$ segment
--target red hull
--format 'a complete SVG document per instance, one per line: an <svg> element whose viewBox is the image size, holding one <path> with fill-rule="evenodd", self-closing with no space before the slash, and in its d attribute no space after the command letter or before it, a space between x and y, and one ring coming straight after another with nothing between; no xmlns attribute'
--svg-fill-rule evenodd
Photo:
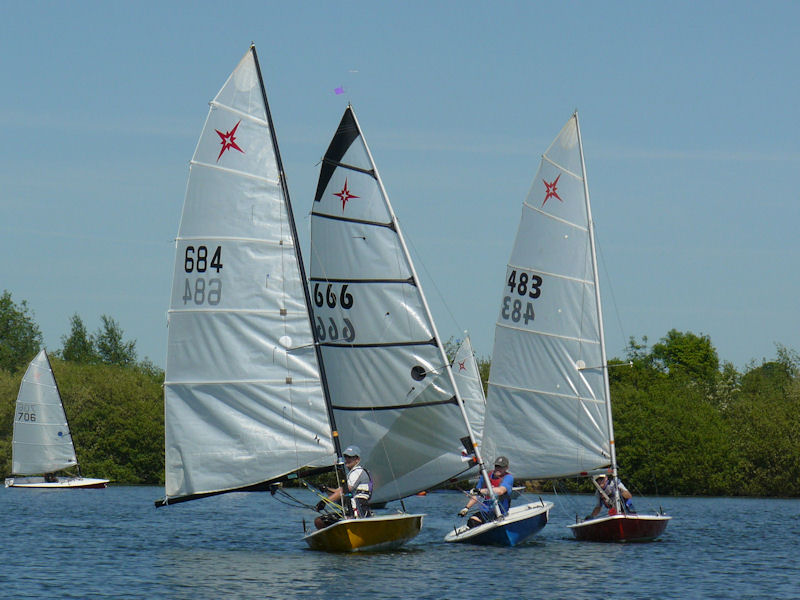
<svg viewBox="0 0 800 600"><path fill-rule="evenodd" d="M606 542L646 542L655 540L664 532L671 517L659 515L615 515L607 517L590 520L569 526L577 540L583 541Z"/></svg>

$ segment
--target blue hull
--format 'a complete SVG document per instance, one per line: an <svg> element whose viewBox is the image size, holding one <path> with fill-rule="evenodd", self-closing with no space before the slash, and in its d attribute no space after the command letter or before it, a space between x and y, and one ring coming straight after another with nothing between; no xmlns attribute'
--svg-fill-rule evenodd
<svg viewBox="0 0 800 600"><path fill-rule="evenodd" d="M519 545L540 531L548 522L549 511L553 504L548 502L540 505L530 505L515 509L504 519L487 523L471 529L463 527L446 536L445 541L495 546L512 547Z"/></svg>
<svg viewBox="0 0 800 600"><path fill-rule="evenodd" d="M485 545L505 546L512 547L522 543L530 537L539 532L548 523L547 514L542 514L526 519L507 524L500 524L483 533L480 534L469 540L470 544Z"/></svg>

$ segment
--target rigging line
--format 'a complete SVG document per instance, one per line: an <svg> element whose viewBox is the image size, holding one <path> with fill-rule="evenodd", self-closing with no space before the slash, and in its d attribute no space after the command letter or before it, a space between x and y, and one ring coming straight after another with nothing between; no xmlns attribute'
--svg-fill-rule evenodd
<svg viewBox="0 0 800 600"><path fill-rule="evenodd" d="M438 286L435 279L431 274L419 251L414 244L412 239L406 239L407 242L413 250L416 257L415 265L421 264L424 271L429 280L432 284L439 298L447 313L459 331L464 331L464 329L457 320L450 309L450 308Z"/></svg>
<svg viewBox="0 0 800 600"><path fill-rule="evenodd" d="M603 288L609 290L611 297L611 299L617 321L618 326L624 342L628 339L623 327L623 324L619 312L619 307L615 297L613 283L610 277L603 252L598 240L597 225L595 221L595 244L600 255L600 260L605 276L605 280L608 284Z"/></svg>

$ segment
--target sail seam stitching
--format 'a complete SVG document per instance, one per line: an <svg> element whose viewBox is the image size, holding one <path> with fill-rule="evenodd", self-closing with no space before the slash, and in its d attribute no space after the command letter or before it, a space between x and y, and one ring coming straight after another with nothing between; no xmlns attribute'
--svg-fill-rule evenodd
<svg viewBox="0 0 800 600"><path fill-rule="evenodd" d="M502 327L507 329L525 332L551 338L573 341L589 344L599 344L599 340L594 340L570 336L561 335L539 331L526 329L518 327L514 327L503 323L497 322L497 327Z"/></svg>

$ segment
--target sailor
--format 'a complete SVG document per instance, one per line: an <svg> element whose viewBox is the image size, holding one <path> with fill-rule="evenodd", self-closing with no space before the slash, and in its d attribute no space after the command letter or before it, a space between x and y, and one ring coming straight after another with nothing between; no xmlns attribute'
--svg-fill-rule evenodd
<svg viewBox="0 0 800 600"><path fill-rule="evenodd" d="M625 513L635 513L632 501L632 495L620 480L619 478L611 478L603 473L595 476L595 481L598 487L596 494L597 498L597 503L591 514L586 517L585 520L593 519L599 514L603 507L609 508L608 514L611 515L617 514L614 498L618 490Z"/></svg>
<svg viewBox="0 0 800 600"><path fill-rule="evenodd" d="M351 445L344 450L343 455L347 472L347 484L350 491L351 506L355 517L360 518L371 516L369 504L373 489L373 481L367 469L361 463L360 456L361 452L359 446ZM340 519L340 515L333 513L324 513L315 519L315 526L319 529L329 526ZM338 502L342 496L342 487L330 491L327 501L321 500L315 507L317 511L322 512L328 502Z"/></svg>
<svg viewBox="0 0 800 600"><path fill-rule="evenodd" d="M500 456L495 460L494 469L489 475L490 482L502 514L506 515L509 511L514 480L512 475L508 472L509 462L505 456ZM488 498L490 497L489 490L484 483L483 474L478 481L477 488L471 491L471 496L466 505L458 514L460 517L466 516L470 508L477 503L482 502L479 512L471 516L466 525L471 528L493 520L495 516L494 509L487 500L479 500L478 495Z"/></svg>

